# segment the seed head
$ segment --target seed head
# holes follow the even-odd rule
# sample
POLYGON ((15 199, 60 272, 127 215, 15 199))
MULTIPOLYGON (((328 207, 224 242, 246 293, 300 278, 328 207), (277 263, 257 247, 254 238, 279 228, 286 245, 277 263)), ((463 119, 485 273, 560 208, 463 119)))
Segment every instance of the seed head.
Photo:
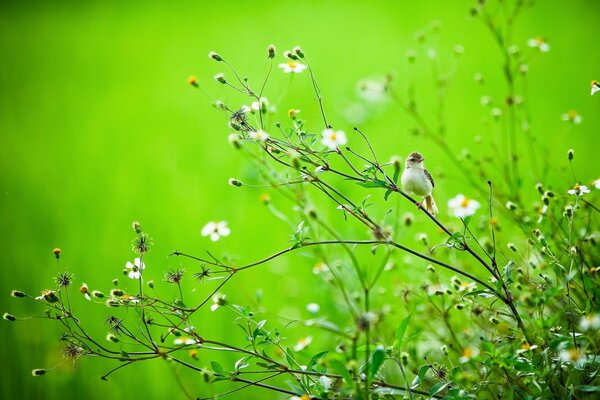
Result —
POLYGON ((176 269, 178 270, 172 270, 166 274, 166 278, 167 282, 171 283, 178 284, 180 283, 183 277, 185 270, 181 269, 176 269))

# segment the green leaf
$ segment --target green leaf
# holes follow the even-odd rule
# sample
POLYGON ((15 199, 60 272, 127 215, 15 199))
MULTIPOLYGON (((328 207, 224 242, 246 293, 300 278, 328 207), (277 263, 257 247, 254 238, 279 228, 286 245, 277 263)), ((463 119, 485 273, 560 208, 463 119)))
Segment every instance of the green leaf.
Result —
POLYGON ((575 387, 576 390, 586 392, 600 392, 600 386, 585 385, 581 385, 575 387))
POLYGON ((396 331, 396 340, 400 343, 401 343, 403 339, 407 329, 409 322, 410 322, 411 314, 410 314, 404 318, 401 322, 396 331))
POLYGON ((420 385, 420 384, 423 380, 425 376, 425 375, 430 368, 430 366, 429 365, 425 365, 420 368, 420 369, 417 375, 413 380, 411 384, 411 389, 414 389, 420 385))
POLYGON ((393 191, 390 189, 389 189, 385 192, 384 196, 384 200, 386 200, 386 202, 388 198, 393 191))
POLYGON ((307 368, 309 371, 312 370, 313 367, 318 364, 318 362, 329 352, 327 351, 323 351, 313 356, 310 361, 307 368))
POLYGON ((396 168, 394 172, 393 179, 393 180, 397 185, 398 183, 398 179, 400 175, 401 170, 400 168, 396 168))
POLYGON ((211 366, 213 370, 217 375, 226 376, 227 374, 223 368, 219 363, 215 361, 211 361, 211 366))
POLYGON ((363 187, 366 188, 382 188, 387 187, 387 185, 385 181, 383 181, 375 179, 376 180, 371 181, 361 182, 357 182, 358 185, 363 187))
POLYGON ((445 382, 439 382, 431 387, 430 391, 430 395, 433 396, 439 393, 446 388, 446 387, 451 383, 447 381, 445 382))
POLYGON ((374 377, 377 373, 383 363, 385 359, 385 351, 383 346, 378 346, 372 355, 371 362, 370 377, 374 377))
POLYGON ((339 360, 337 359, 333 359, 335 360, 330 360, 329 363, 334 372, 342 376, 346 382, 352 382, 352 377, 345 364, 339 360))
POLYGON ((288 364, 291 368, 295 368, 296 367, 296 363, 294 361, 294 353, 292 349, 288 347, 286 350, 286 357, 288 364))

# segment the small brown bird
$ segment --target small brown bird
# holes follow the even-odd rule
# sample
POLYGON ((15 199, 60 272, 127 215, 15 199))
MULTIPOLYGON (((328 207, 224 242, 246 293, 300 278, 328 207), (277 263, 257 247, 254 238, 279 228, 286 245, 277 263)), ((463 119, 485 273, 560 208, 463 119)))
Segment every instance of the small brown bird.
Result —
POLYGON ((405 164, 405 169, 402 174, 401 181, 403 188, 408 192, 418 196, 424 196, 423 200, 419 203, 420 207, 424 201, 425 203, 425 207, 428 212, 432 214, 439 213, 432 195, 432 191, 434 187, 434 181, 430 173, 424 167, 424 160, 425 160, 421 154, 417 152, 412 152, 407 158, 405 164))

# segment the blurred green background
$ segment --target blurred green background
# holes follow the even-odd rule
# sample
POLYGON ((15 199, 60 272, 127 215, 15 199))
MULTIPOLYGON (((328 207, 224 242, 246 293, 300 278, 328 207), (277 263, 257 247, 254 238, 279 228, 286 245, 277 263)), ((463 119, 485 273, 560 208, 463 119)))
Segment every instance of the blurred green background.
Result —
MULTIPOLYGON (((62 266, 92 288, 108 291, 127 260, 131 260, 131 222, 138 219, 156 243, 147 260, 147 276, 159 281, 166 270, 181 265, 193 273, 193 265, 165 257, 175 249, 201 255, 207 250, 241 255, 241 261, 255 260, 287 245, 289 227, 272 217, 259 200, 260 190, 231 188, 226 182, 232 176, 253 179, 247 162, 228 145, 226 119, 209 101, 239 99, 211 79, 223 67, 207 58, 208 51, 217 50, 255 83, 261 79, 266 69, 266 45, 274 43, 280 52, 300 44, 310 58, 325 98, 326 109, 335 127, 351 132, 353 124, 346 119, 347 107, 356 100, 356 81, 393 72, 397 82, 420 80, 422 105, 434 111, 435 103, 427 62, 408 68, 405 58, 406 50, 415 48, 422 62, 427 49, 436 47, 441 63, 451 68, 453 46, 460 42, 466 49, 449 89, 447 110, 452 149, 457 152, 473 144, 473 137, 481 134, 481 119, 490 115, 478 100, 483 94, 501 99, 505 89, 500 70, 501 55, 481 22, 469 16, 470 1, 341 1, 103 2, 1 2, 0 11, 0 238, 2 258, 1 309, 23 317, 41 313, 41 306, 9 297, 15 287, 34 294, 51 285, 57 270, 51 251, 55 247, 63 248, 62 266), (200 236, 200 229, 208 220, 227 219, 233 234, 215 244, 200 236), (194 73, 209 97, 186 85, 186 78, 194 73), (419 47, 413 35, 417 29, 425 32, 428 41, 419 47), (431 21, 441 21, 441 31, 432 38, 431 21), (479 71, 485 78, 486 86, 477 85, 472 76, 479 71)), ((576 149, 576 172, 585 184, 598 176, 594 139, 600 125, 599 98, 589 96, 589 81, 600 78, 599 25, 600 3, 593 1, 552 1, 541 1, 518 20, 514 42, 523 48, 530 37, 545 36, 552 50, 531 59, 527 98, 534 133, 550 150, 541 155, 564 167, 567 148, 576 149), (582 114, 583 124, 571 127, 559 120, 562 114, 572 109, 582 114)), ((70 398, 184 398, 169 367, 161 361, 135 365, 112 376, 109 383, 98 378, 116 365, 101 359, 84 359, 74 367, 68 361, 44 378, 32 379, 30 369, 57 365, 61 360, 58 326, 48 321, 33 320, 0 326, 1 398, 47 399, 70 398)), ((224 292, 237 303, 250 303, 257 288, 262 288, 266 308, 293 317, 306 316, 302 305, 314 301, 325 307, 332 301, 326 291, 316 291, 311 260, 291 256, 247 274, 224 292), (286 303, 298 304, 297 309, 282 309, 286 303)), ((390 104, 359 124, 378 147, 382 159, 420 149, 428 157, 427 165, 434 174, 446 173, 435 190, 445 219, 447 199, 459 192, 474 195, 434 145, 409 133, 414 125, 390 104)), ((265 95, 276 100, 284 86, 288 90, 278 115, 283 120, 287 109, 296 106, 316 132, 320 128, 318 108, 312 98, 308 74, 290 78, 277 69, 265 95)), ((76 298, 74 308, 85 315, 84 322, 103 339, 106 331, 103 320, 109 311, 76 298)), ((196 326, 214 337, 231 337, 231 319, 204 313, 196 326)), ((197 376, 183 375, 193 396, 207 392, 197 376)), ((198 298, 209 289, 189 280, 185 289, 198 298)), ((241 397, 281 398, 271 393, 249 394, 241 397)), ((275 205, 286 212, 290 205, 275 197, 275 205)), ((347 228, 365 237, 361 228, 347 228)), ((209 353, 200 357, 208 365, 209 353)))

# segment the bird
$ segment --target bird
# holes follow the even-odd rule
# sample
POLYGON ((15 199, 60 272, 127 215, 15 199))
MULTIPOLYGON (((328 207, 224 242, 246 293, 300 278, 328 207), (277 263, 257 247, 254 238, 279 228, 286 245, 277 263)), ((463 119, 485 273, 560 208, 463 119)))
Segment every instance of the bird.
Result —
POLYGON ((430 173, 424 167, 424 158, 420 153, 415 151, 408 155, 405 164, 405 168, 401 177, 401 182, 404 190, 418 196, 423 196, 423 200, 416 206, 423 208, 423 201, 425 204, 425 209, 433 215, 439 212, 432 195, 432 192, 435 185, 434 181, 430 173))

